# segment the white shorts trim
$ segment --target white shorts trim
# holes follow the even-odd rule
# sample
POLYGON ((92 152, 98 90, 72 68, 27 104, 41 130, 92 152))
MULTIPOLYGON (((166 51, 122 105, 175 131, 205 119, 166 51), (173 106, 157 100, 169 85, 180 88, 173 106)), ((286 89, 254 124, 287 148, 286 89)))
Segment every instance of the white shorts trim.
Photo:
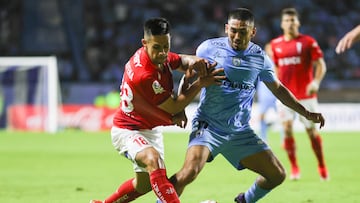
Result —
POLYGON ((112 143, 114 147, 119 153, 127 158, 133 162, 134 171, 139 172, 147 172, 145 168, 138 166, 135 161, 135 157, 137 153, 149 147, 154 147, 159 153, 161 158, 164 160, 164 151, 163 136, 161 131, 155 129, 151 130, 131 130, 119 128, 115 126, 111 128, 111 135, 112 143))

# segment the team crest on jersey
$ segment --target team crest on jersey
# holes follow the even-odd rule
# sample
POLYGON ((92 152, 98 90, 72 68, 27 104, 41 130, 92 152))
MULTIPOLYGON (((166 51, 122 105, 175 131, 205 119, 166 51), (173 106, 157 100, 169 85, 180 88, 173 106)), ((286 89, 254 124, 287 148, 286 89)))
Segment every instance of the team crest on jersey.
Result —
POLYGON ((296 45, 297 53, 300 54, 302 49, 302 43, 301 42, 297 42, 296 45))
POLYGON ((162 87, 160 83, 156 80, 152 83, 152 87, 153 89, 155 94, 160 94, 164 92, 165 92, 164 88, 162 87))
POLYGON ((232 60, 233 65, 236 66, 240 66, 241 62, 241 59, 239 58, 233 57, 232 60))

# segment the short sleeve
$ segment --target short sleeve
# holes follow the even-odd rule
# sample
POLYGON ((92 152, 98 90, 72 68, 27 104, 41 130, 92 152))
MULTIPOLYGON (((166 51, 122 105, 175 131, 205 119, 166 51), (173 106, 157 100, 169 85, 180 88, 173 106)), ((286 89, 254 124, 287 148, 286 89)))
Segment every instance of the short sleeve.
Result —
POLYGON ((174 70, 178 68, 181 64, 181 58, 177 53, 169 52, 168 55, 168 62, 170 66, 171 69, 174 70))
POLYGON ((275 66, 274 64, 268 55, 264 54, 264 69, 261 71, 259 76, 261 81, 268 82, 272 82, 276 80, 276 76, 274 70, 275 66))

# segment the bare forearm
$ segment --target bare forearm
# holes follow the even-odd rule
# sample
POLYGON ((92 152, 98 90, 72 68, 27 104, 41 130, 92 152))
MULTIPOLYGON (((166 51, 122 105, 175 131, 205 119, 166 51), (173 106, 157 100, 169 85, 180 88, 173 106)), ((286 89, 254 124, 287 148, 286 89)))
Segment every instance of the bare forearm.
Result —
POLYGON ((184 80, 184 82, 180 88, 179 86, 180 93, 175 99, 173 98, 169 98, 160 105, 159 104, 159 108, 160 108, 167 112, 172 114, 176 114, 182 111, 197 95, 201 89, 203 87, 207 87, 211 85, 220 85, 222 80, 226 79, 226 77, 223 73, 223 68, 222 68, 212 70, 213 66, 217 65, 214 63, 209 66, 209 70, 213 71, 205 76, 201 77, 202 76, 197 76, 196 80, 190 84, 190 81, 187 79, 184 80))
POLYGON ((283 86, 281 84, 275 94, 276 96, 283 104, 292 109, 303 116, 307 117, 308 112, 303 105, 300 104, 292 93, 283 86))
POLYGON ((314 80, 318 82, 318 84, 320 84, 326 73, 326 64, 323 58, 319 59, 315 64, 315 71, 314 80))
POLYGON ((185 109, 185 108, 197 95, 201 89, 202 85, 201 87, 199 80, 197 80, 192 84, 184 84, 188 86, 187 88, 181 88, 181 90, 179 94, 176 98, 172 99, 169 99, 160 105, 159 107, 167 112, 171 114, 176 114, 180 112, 185 109))
POLYGON ((292 109, 307 119, 312 121, 316 123, 320 123, 320 128, 324 126, 325 122, 325 120, 321 113, 311 112, 310 112, 301 104, 298 101, 292 93, 285 87, 280 83, 276 81, 269 83, 265 83, 267 86, 272 92, 283 104, 292 109))

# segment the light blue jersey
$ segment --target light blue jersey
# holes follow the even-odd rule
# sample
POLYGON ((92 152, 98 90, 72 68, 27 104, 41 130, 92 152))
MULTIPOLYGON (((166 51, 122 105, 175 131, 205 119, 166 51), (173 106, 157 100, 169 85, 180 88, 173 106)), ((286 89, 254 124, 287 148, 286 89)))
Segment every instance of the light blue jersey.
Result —
POLYGON ((273 70, 273 63, 271 60, 259 46, 251 42, 246 50, 242 51, 234 50, 229 44, 227 36, 204 41, 198 48, 196 54, 200 57, 205 58, 211 62, 217 62, 217 68, 223 67, 227 80, 223 81, 221 86, 213 85, 202 89, 200 97, 199 107, 195 115, 194 122, 199 121, 206 121, 213 130, 221 134, 237 134, 241 132, 250 132, 251 128, 249 123, 250 119, 252 106, 257 84, 259 80, 268 82, 272 82, 277 79, 273 70))

